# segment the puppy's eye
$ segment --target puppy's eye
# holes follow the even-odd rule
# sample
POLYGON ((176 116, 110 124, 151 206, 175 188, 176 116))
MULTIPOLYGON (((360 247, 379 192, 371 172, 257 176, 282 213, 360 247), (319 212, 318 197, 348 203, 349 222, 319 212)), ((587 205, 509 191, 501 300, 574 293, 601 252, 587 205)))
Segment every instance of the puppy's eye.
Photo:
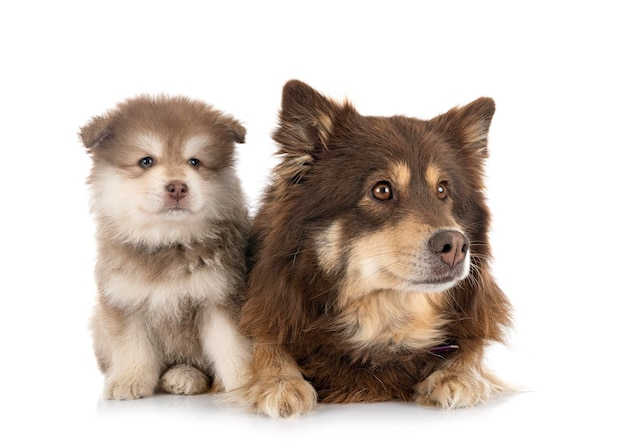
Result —
POLYGON ((390 183, 386 181, 383 181, 376 183, 372 190, 372 194, 374 198, 380 201, 387 201, 393 199, 393 193, 392 188, 390 183))
POLYGON ((444 181, 441 181, 437 186, 437 197, 441 200, 446 200, 448 197, 448 183, 444 181))
POLYGON ((146 169, 151 167, 152 166, 154 162, 153 158, 149 157, 145 157, 139 160, 139 166, 146 169))
POLYGON ((194 168, 199 168, 201 164, 200 160, 196 159, 197 158, 193 158, 188 161, 189 165, 190 165, 194 168))

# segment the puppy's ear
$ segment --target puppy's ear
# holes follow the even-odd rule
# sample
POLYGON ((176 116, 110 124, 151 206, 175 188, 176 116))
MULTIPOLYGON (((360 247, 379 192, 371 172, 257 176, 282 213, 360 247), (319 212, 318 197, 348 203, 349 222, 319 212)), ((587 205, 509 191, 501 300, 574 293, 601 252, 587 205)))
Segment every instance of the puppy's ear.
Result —
POLYGON ((492 118, 495 111, 495 103, 493 99, 486 97, 482 97, 462 107, 454 108, 430 121, 434 126, 442 132, 449 141, 470 154, 479 154, 487 158, 488 152, 487 147, 488 133, 492 118))
POLYGON ((79 132, 79 136, 83 144, 88 150, 96 147, 112 133, 112 118, 107 115, 103 116, 98 116, 91 119, 87 124, 80 128, 79 132))
POLYGON ((284 147, 287 152, 300 151, 311 151, 319 141, 324 147, 333 130, 333 122, 339 110, 337 104, 329 100, 308 85, 298 80, 290 80, 284 85, 283 90, 280 116, 280 126, 274 134, 274 139, 284 147))
POLYGON ((216 123, 219 128, 224 130, 235 142, 241 144, 245 143, 246 130, 244 126, 238 121, 232 117, 227 115, 221 115, 216 123))

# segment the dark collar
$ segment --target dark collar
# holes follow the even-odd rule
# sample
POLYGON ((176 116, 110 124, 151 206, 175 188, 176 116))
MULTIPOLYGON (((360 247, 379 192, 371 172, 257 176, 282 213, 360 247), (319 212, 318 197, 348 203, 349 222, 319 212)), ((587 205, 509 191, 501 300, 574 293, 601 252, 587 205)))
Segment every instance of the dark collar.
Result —
POLYGON ((454 341, 448 341, 443 343, 428 350, 428 353, 438 357, 445 358, 458 351, 460 346, 454 341))

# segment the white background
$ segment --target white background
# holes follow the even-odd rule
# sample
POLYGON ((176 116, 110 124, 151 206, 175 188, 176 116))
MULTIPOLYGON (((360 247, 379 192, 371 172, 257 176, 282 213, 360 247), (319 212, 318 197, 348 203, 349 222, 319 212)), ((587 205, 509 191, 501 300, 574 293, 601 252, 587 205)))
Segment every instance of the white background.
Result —
POLYGON ((625 15, 619 2, 500 2, 296 1, 126 2, 2 2, 0 9, 0 249, 0 364, 1 388, 0 440, 4 442, 184 442, 250 441, 336 442, 382 441, 559 442, 624 442, 624 297, 624 190, 625 15), (490 134, 489 197, 493 215, 494 275, 515 306, 515 326, 508 345, 491 349, 488 365, 504 379, 523 387, 523 393, 471 409, 446 411, 398 403, 322 407, 300 419, 278 420, 255 416, 240 407, 220 407, 211 396, 188 397, 162 396, 130 402, 101 402, 102 377, 95 366, 87 324, 95 298, 93 225, 88 212, 85 184, 90 162, 76 136, 79 126, 124 98, 140 93, 186 94, 209 102, 240 119, 248 129, 247 143, 238 147, 239 167, 250 202, 253 206, 273 164, 271 139, 284 81, 296 77, 334 98, 349 98, 363 114, 400 114, 428 118, 483 95, 494 97, 497 107, 490 134))

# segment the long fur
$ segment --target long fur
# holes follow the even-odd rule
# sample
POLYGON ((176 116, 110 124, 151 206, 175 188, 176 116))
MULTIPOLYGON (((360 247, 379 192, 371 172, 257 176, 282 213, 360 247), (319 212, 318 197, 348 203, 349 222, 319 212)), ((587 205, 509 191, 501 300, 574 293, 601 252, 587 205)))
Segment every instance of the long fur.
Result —
POLYGON ((490 251, 488 237, 490 215, 484 194, 483 166, 488 154, 487 136, 495 106, 490 98, 482 98, 427 121, 403 116, 381 117, 360 115, 350 103, 340 103, 325 97, 302 82, 294 80, 285 84, 278 127, 274 134, 280 159, 251 228, 248 290, 240 324, 254 342, 251 380, 243 394, 256 411, 272 416, 292 416, 312 409, 316 402, 366 402, 392 400, 413 400, 446 408, 474 405, 506 389, 482 367, 483 350, 492 341, 502 341, 510 321, 510 305, 489 271, 490 251), (448 246, 435 252, 439 232, 470 249, 451 256, 448 246))
POLYGON ((95 117, 80 130, 80 137, 94 163, 88 181, 91 193, 91 209, 97 224, 98 255, 95 273, 99 295, 91 322, 96 358, 105 376, 104 398, 131 399, 147 396, 160 389, 176 394, 192 394, 215 390, 232 390, 242 385, 247 375, 251 351, 250 343, 237 329, 246 275, 245 252, 250 220, 233 163, 234 144, 245 142, 245 129, 237 120, 214 109, 210 105, 183 97, 139 96, 128 100, 102 115, 95 117))

